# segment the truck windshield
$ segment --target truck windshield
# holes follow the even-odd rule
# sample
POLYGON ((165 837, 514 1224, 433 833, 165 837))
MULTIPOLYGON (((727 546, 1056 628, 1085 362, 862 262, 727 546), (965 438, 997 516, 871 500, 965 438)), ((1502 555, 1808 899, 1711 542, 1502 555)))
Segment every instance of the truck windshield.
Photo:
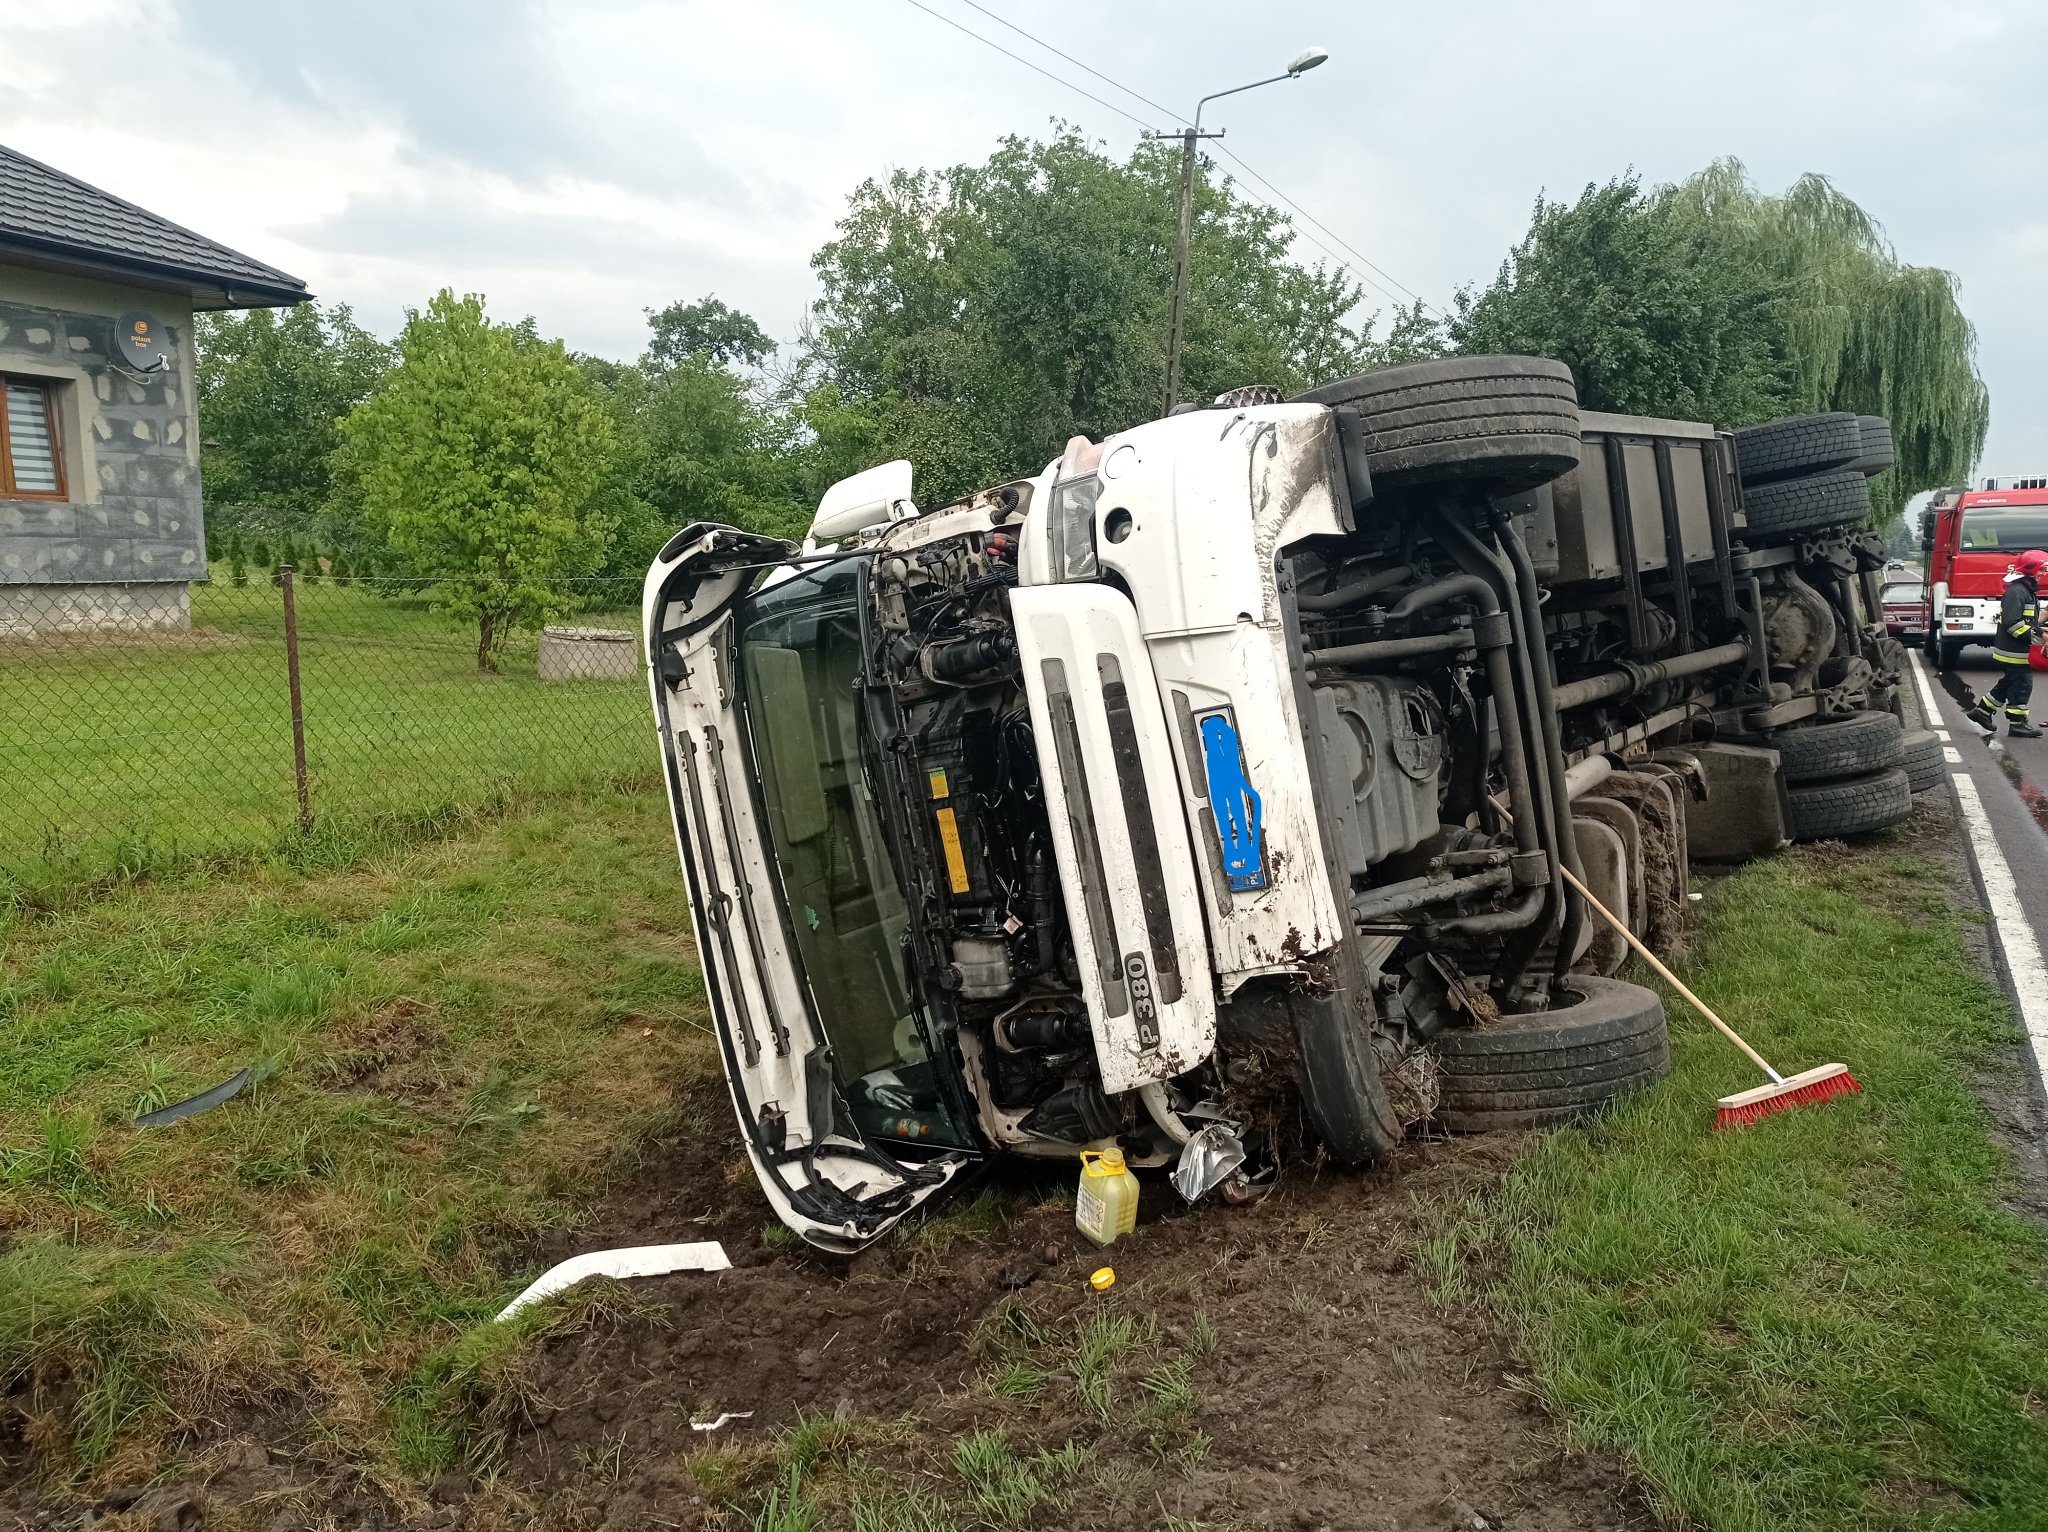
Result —
POLYGON ((2001 508, 1973 507, 1965 511, 1959 542, 1959 552, 1991 551, 2016 553, 2032 548, 2048 548, 2048 507, 2001 508))
POLYGON ((762 589, 743 609, 739 623, 740 681, 756 782, 774 851, 782 903, 849 1108, 870 1139, 964 1148, 927 1047, 922 1019, 907 989, 904 954, 910 915, 862 769, 860 683, 862 669, 860 609, 867 561, 851 559, 820 566, 762 589))

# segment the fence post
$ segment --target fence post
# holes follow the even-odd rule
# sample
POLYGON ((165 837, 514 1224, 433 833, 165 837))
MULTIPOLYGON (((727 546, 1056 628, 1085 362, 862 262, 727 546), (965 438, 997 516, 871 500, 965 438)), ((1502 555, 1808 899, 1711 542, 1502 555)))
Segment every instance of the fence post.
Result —
POLYGON ((303 719, 303 711, 294 592, 294 566, 286 564, 279 567, 280 584, 282 595, 299 823, 301 834, 309 834, 312 826, 303 719))

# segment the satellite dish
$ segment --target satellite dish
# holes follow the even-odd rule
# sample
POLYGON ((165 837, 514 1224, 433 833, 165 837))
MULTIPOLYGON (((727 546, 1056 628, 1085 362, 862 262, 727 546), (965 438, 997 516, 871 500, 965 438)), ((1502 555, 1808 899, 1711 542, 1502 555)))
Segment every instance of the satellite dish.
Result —
POLYGON ((167 329, 153 316, 139 310, 120 315, 115 324, 115 354, 124 365, 137 372, 147 374, 162 370, 168 365, 170 344, 167 329))

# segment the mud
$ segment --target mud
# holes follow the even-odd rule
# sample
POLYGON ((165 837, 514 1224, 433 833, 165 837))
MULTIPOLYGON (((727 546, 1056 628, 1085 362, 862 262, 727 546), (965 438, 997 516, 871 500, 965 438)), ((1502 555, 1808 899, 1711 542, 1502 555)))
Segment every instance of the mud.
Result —
POLYGON ((902 1233, 848 1263, 769 1245, 764 1214, 716 1098, 704 1100, 703 1133, 657 1143, 576 1238, 537 1256, 659 1239, 720 1238, 736 1269, 632 1282, 614 1317, 535 1348, 489 1474, 410 1485, 324 1448, 295 1409, 195 1430, 179 1472, 70 1504, 17 1505, 20 1526, 128 1529, 603 1529, 752 1527, 759 1491, 722 1497, 704 1483, 704 1454, 746 1472, 801 1418, 913 1423, 881 1438, 869 1456, 884 1475, 923 1483, 963 1437, 995 1425, 1023 1453, 1082 1440, 1090 1449, 1069 1503, 1002 1526, 1586 1532, 1651 1526, 1651 1519, 1615 1465, 1565 1454, 1518 1384, 1505 1349, 1473 1313, 1441 1309, 1429 1293, 1420 1206, 1475 1191, 1501 1174, 1523 1141, 1509 1135, 1408 1145, 1372 1174, 1347 1176, 1295 1165, 1257 1206, 1184 1208, 1164 1180, 1147 1178, 1140 1229, 1105 1254, 1075 1232, 1064 1182, 1004 1183, 977 1210, 902 1233), (1127 1386, 1108 1421, 1084 1418, 1058 1373, 1037 1401, 999 1397, 988 1384, 1004 1333, 1059 1335, 1104 1312, 1126 1313, 1158 1335, 1161 1356, 1205 1332, 1215 1340, 1191 1373, 1197 1404, 1165 1439, 1136 1425, 1147 1394, 1127 1386), (1118 1278, 1106 1295, 1087 1280, 1107 1262, 1118 1278))

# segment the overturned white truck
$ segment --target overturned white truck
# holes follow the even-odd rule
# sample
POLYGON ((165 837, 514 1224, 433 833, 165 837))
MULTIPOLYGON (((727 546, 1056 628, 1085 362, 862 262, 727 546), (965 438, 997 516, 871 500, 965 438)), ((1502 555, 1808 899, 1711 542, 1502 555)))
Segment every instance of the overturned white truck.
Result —
POLYGON ((1689 857, 1733 861, 1798 838, 1858 833, 1898 822, 1936 756, 1895 717, 1904 652, 1872 620, 1884 549, 1866 530, 1866 477, 1890 461, 1884 421, 1825 414, 1724 434, 1704 424, 1580 413, 1568 369, 1541 358, 1475 356, 1387 368, 1285 400, 1254 388, 1068 450, 1039 473, 927 512, 916 508, 909 464, 887 463, 832 488, 804 544, 695 524, 667 544, 645 582, 644 628, 677 837, 734 1107, 765 1194, 782 1220, 817 1247, 851 1252, 992 1155, 1060 1157, 1114 1141, 1140 1167, 1203 1157, 1225 1196, 1249 1196, 1277 1158, 1307 1148, 1351 1165, 1374 1159, 1424 1118, 1455 1131, 1550 1122, 1652 1081, 1669 1067, 1659 999, 1614 977, 1626 951, 1564 881, 1567 866, 1654 946, 1680 930, 1689 857))

